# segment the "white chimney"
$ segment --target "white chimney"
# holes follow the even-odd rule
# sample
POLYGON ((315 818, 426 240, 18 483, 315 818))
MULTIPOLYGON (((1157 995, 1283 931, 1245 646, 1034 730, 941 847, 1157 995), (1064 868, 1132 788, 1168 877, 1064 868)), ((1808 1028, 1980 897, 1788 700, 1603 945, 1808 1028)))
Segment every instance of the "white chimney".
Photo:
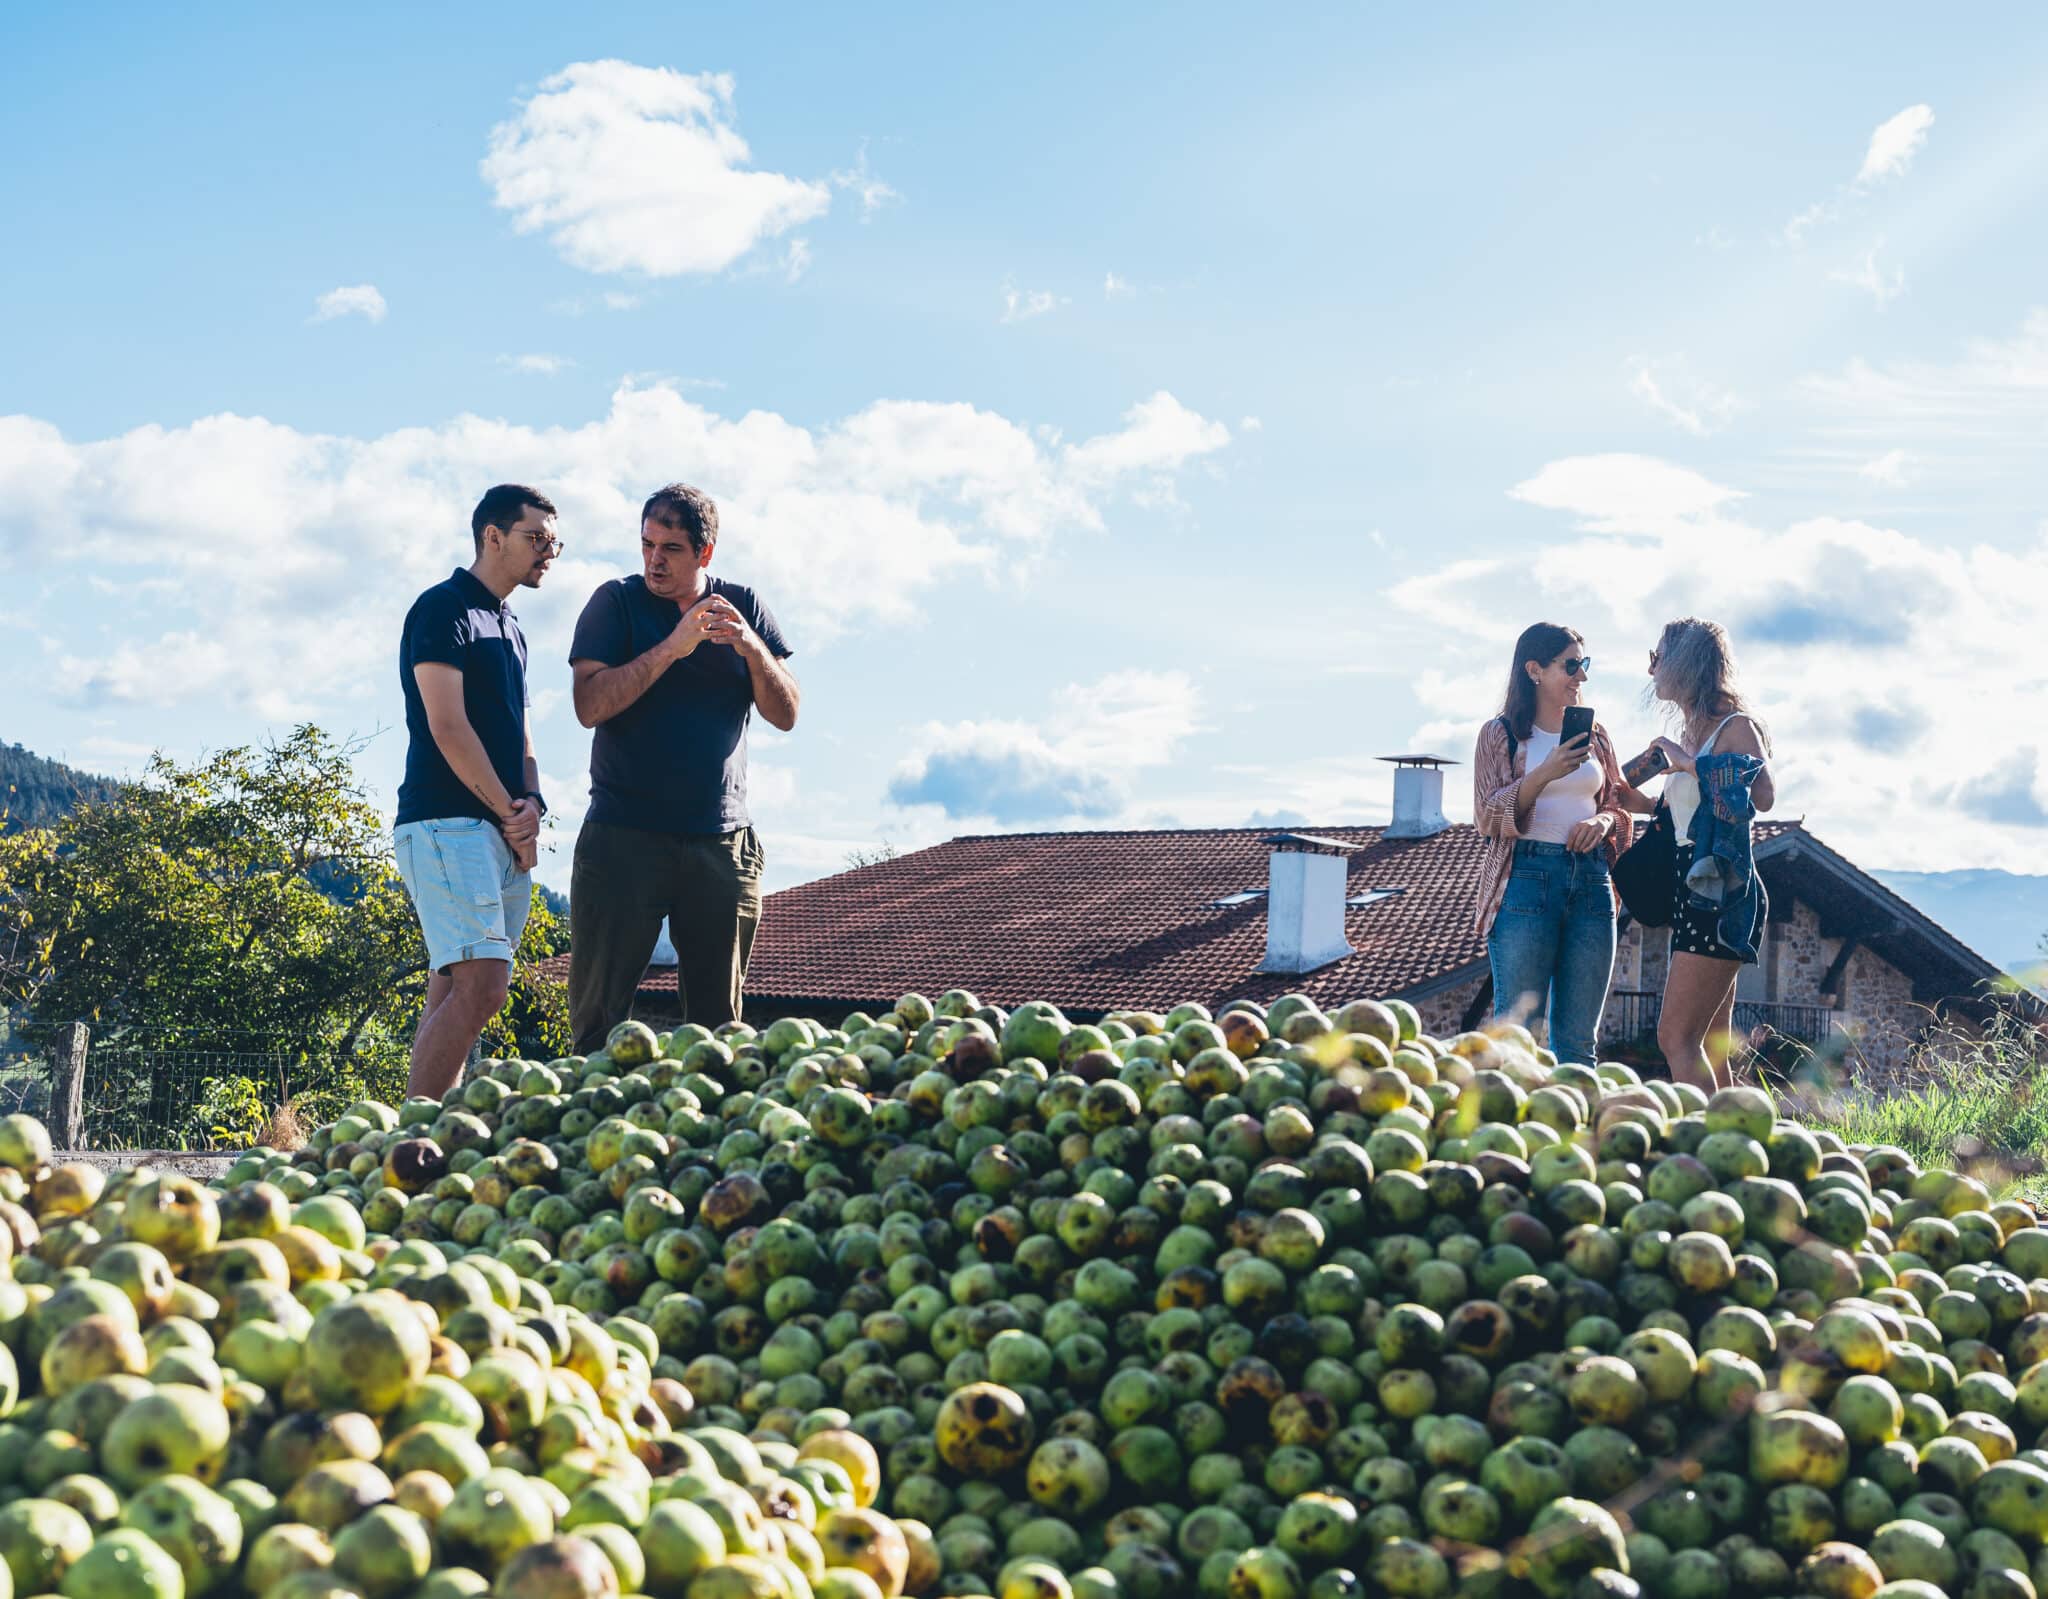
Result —
POLYGON ((666 917, 662 924, 648 964, 657 967, 673 967, 678 965, 678 956, 672 939, 668 922, 666 917))
POLYGON ((1335 840, 1286 832, 1261 839, 1270 848, 1267 902, 1267 953, 1261 972, 1295 975, 1311 971, 1354 952, 1345 937, 1347 859, 1354 846, 1335 840))
POLYGON ((1382 836, 1392 839, 1424 838, 1445 830, 1449 825, 1442 810, 1443 767, 1457 762, 1431 755, 1401 755, 1378 758, 1396 765, 1391 823, 1382 836))

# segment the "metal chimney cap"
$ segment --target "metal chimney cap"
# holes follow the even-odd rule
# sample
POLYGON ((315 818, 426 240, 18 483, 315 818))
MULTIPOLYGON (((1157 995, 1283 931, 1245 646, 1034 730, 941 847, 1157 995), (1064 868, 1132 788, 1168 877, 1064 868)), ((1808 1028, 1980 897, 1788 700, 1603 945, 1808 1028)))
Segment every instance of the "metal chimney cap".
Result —
POLYGON ((1348 854, 1360 846, 1319 836, 1288 832, 1263 836, 1259 842, 1281 852, 1336 854, 1348 854))
POLYGON ((1452 759, 1429 754, 1383 755, 1375 759, 1400 766, 1431 766, 1442 767, 1461 763, 1452 759))

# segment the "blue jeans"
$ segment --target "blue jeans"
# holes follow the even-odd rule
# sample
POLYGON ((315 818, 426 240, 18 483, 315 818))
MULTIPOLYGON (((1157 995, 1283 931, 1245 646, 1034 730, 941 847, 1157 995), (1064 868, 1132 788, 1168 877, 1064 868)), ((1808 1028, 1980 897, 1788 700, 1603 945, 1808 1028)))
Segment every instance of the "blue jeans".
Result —
POLYGON ((1556 844, 1517 840, 1504 898, 1488 939, 1496 1017, 1534 1028, 1548 1013, 1550 1046, 1560 1061, 1593 1064, 1597 1059, 1596 1042, 1616 949, 1616 914, 1607 861, 1600 851, 1577 855, 1556 844))

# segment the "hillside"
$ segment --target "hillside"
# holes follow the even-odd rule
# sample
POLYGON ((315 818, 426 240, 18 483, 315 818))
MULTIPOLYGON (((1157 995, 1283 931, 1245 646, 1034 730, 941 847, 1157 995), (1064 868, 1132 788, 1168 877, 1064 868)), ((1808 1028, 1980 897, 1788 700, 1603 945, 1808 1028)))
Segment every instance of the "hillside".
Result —
MULTIPOLYGON (((51 825, 83 801, 110 797, 119 786, 114 780, 76 770, 60 762, 39 756, 18 744, 0 743, 0 834, 51 825)), ((569 898, 542 884, 539 890, 553 915, 567 917, 569 898)), ((341 881, 320 881, 321 888, 346 902, 354 897, 351 886, 341 881)))
POLYGON ((1872 871, 1875 877, 1997 965, 2009 971, 2039 965, 2044 959, 2040 944, 2048 931, 2048 876, 2018 874, 1994 869, 1964 869, 1933 872, 1872 871))
POLYGON ((18 744, 0 744, 0 812, 5 812, 0 831, 8 833, 50 825, 83 800, 109 797, 119 786, 109 779, 86 773, 37 755, 18 744))

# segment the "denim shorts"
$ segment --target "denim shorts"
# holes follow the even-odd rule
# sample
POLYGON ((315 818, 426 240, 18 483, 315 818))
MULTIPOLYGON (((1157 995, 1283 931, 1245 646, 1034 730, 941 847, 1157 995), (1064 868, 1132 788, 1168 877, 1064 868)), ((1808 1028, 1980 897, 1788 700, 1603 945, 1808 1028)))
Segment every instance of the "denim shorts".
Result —
POLYGON ((461 961, 487 959, 511 963, 531 908, 531 875, 518 868, 509 845, 495 825, 480 818, 459 817, 403 823, 393 830, 396 864, 420 922, 433 972, 461 961))

